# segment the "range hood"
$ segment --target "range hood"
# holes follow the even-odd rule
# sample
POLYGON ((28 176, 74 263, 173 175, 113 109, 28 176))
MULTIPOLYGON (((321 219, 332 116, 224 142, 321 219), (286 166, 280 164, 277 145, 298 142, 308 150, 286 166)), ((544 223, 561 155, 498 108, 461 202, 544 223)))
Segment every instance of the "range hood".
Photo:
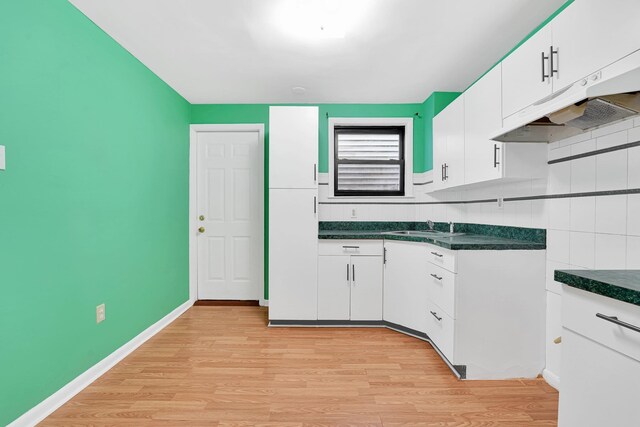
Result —
POLYGON ((504 119, 503 128, 492 137, 493 140, 505 142, 553 142, 586 132, 598 127, 616 122, 640 113, 640 50, 639 50, 593 74, 504 119))

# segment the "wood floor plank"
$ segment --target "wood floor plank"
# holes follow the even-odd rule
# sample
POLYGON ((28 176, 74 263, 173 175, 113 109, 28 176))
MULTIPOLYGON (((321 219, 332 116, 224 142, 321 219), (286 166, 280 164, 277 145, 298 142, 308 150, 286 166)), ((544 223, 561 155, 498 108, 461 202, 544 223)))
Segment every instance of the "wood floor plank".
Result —
POLYGON ((501 381, 461 381, 455 378, 433 348, 423 341, 382 328, 267 328, 267 309, 247 306, 200 306, 192 308, 41 423, 42 426, 138 426, 283 427, 410 427, 414 426, 481 427, 556 426, 558 393, 541 379, 501 381))

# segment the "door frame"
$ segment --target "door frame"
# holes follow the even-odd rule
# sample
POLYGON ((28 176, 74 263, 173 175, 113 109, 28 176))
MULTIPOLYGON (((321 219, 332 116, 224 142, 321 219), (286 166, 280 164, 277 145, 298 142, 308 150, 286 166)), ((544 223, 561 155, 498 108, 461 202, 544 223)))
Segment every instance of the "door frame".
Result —
MULTIPOLYGON (((258 132, 259 138, 259 144, 262 148, 259 152, 259 160, 263 165, 262 177, 263 189, 263 219, 267 216, 264 191, 265 177, 265 169, 264 165, 265 151, 265 134, 264 129, 265 125, 261 123, 253 124, 190 124, 189 161, 189 251, 189 298, 191 302, 195 302, 198 298, 197 285, 198 287, 198 249, 196 228, 197 224, 196 218, 197 212, 197 134, 200 132, 245 132, 249 131, 258 132)), ((265 305, 264 294, 264 286, 265 280, 263 272, 262 287, 262 292, 259 298, 260 305, 265 305)), ((264 239, 263 250, 263 256, 264 258, 266 247, 266 228, 263 220, 263 235, 264 239)))

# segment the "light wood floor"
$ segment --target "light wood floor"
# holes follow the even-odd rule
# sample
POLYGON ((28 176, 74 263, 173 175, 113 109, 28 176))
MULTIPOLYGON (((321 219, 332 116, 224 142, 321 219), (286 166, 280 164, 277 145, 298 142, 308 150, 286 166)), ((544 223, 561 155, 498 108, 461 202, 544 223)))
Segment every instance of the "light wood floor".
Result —
POLYGON ((266 328, 266 309, 257 307, 193 307, 178 319, 44 421, 43 426, 118 425, 143 426, 151 425, 184 426, 469 426, 556 426, 558 393, 542 380, 484 381, 460 381, 455 378, 428 343, 389 330, 373 328, 266 328))

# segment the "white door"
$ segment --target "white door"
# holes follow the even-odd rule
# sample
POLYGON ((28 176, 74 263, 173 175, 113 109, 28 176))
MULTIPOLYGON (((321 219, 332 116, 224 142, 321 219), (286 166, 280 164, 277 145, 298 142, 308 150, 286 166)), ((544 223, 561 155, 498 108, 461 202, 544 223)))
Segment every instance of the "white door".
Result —
POLYGON ((352 256, 351 259, 351 305, 350 303, 351 320, 382 320, 383 294, 383 261, 381 256, 352 256))
POLYGON ((223 299, 256 300, 262 296, 264 279, 263 267, 264 263, 263 180, 263 153, 262 134, 259 130, 233 131, 197 131, 197 170, 196 174, 197 196, 197 229, 198 299, 223 299))
POLYGON ((501 65, 498 64, 464 93, 465 149, 465 183, 468 184, 486 181, 500 178, 502 163, 501 159, 502 149, 502 143, 490 140, 488 136, 502 127, 501 65))
POLYGON ((318 257, 318 320, 347 320, 350 318, 351 276, 351 271, 350 256, 347 255, 343 256, 322 256, 318 257))
POLYGON ((269 200, 269 319, 274 320, 317 320, 318 240, 317 189, 271 189, 269 200))
POLYGON ((554 75, 554 91, 561 89, 616 61, 640 48, 640 30, 638 23, 640 12, 638 0, 580 0, 573 3, 553 20, 553 46, 558 49, 557 65, 558 73, 554 75))
POLYGON ((549 56, 552 39, 551 25, 547 25, 530 38, 502 62, 502 81, 503 117, 507 117, 516 112, 538 101, 552 93, 552 86, 551 79, 544 76, 549 74, 549 59, 543 59, 543 55, 549 56))
POLYGON ((270 141, 269 152, 269 188, 303 188, 312 189, 317 188, 318 173, 317 169, 318 153, 318 128, 319 112, 318 107, 289 107, 278 106, 269 108, 269 137, 270 141))

